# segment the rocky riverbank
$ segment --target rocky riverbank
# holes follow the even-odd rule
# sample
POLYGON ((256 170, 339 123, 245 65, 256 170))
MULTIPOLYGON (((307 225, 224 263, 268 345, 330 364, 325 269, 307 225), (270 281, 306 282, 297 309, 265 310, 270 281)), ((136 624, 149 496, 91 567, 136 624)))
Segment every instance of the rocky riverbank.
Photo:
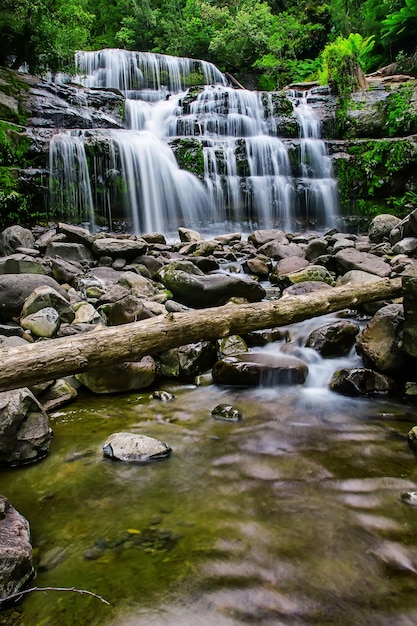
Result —
MULTIPOLYGON (((227 304, 233 306, 308 294, 345 285, 402 277, 404 301, 370 303, 345 314, 350 318, 316 328, 305 344, 327 358, 348 354, 354 345, 363 362, 363 367, 335 371, 329 387, 336 392, 349 395, 393 395, 411 400, 415 394, 417 272, 417 217, 414 211, 404 221, 389 215, 375 217, 367 235, 343 234, 334 229, 322 234, 284 233, 278 230, 253 231, 246 240, 238 233, 205 239, 195 231, 180 228, 178 242, 167 242, 162 234, 154 233, 141 236, 93 234, 82 228, 63 223, 30 230, 17 226, 8 227, 0 234, 0 339, 2 347, 52 342, 57 338, 67 338, 70 346, 71 337, 85 333, 99 333, 104 326, 119 326, 172 313, 227 304), (361 331, 358 318, 369 321, 361 331)), ((308 365, 298 356, 298 346, 277 327, 240 336, 233 335, 217 341, 203 341, 186 345, 134 361, 92 369, 77 375, 0 393, 0 463, 13 466, 34 462, 48 454, 52 436, 47 413, 75 400, 80 386, 97 395, 147 389, 162 400, 171 400, 165 392, 158 392, 158 386, 165 377, 187 383, 248 386, 257 385, 303 384, 308 374, 308 365), (276 341, 286 343, 286 355, 274 356, 257 351, 257 347, 276 341)), ((160 442, 138 452, 137 442, 130 442, 136 456, 166 453, 167 445, 160 442)), ((220 419, 236 421, 240 413, 233 407, 220 405, 214 413, 220 419)), ((18 589, 27 579, 28 565, 23 578, 12 589, 18 589)), ((3 597, 11 593, 8 583, 0 592, 3 597)))

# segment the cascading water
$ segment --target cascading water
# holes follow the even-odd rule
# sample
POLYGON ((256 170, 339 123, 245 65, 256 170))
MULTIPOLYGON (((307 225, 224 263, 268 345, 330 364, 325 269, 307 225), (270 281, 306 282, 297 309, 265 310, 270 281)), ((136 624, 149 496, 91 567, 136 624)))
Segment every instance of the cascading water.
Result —
POLYGON ((128 219, 135 233, 150 231, 174 232, 180 225, 209 230, 248 229, 278 227, 288 231, 307 227, 318 229, 334 225, 337 209, 337 188, 324 142, 320 138, 320 124, 307 103, 306 95, 296 102, 296 94, 291 93, 300 132, 299 144, 299 166, 290 163, 288 141, 278 138, 276 102, 273 94, 260 93, 229 87, 224 75, 212 64, 204 61, 147 53, 118 50, 104 50, 95 52, 79 52, 76 56, 77 75, 74 80, 87 88, 121 89, 125 97, 125 130, 89 131, 55 136, 51 147, 52 203, 58 208, 73 207, 80 219, 92 221, 93 210, 111 222, 116 217, 128 219), (88 193, 73 193, 76 186, 91 189, 88 193), (185 145, 187 158, 180 162, 185 145), (178 166, 175 154, 183 169, 178 166))

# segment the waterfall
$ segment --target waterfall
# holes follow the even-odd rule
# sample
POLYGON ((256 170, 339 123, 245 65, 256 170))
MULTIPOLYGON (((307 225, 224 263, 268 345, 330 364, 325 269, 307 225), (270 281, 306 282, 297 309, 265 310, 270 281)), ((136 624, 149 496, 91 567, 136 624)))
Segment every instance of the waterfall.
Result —
POLYGON ((71 205, 76 215, 89 216, 92 224, 94 212, 111 222, 118 217, 126 218, 136 234, 150 231, 173 232, 181 225, 208 230, 248 229, 278 227, 288 231, 307 227, 319 229, 333 225, 337 212, 337 188, 325 144, 320 138, 320 123, 308 103, 308 94, 290 93, 296 119, 300 130, 298 140, 299 166, 289 159, 289 140, 280 138, 275 95, 231 88, 224 75, 212 64, 204 61, 157 54, 112 49, 93 52, 78 52, 76 56, 77 75, 74 80, 86 88, 120 89, 125 97, 125 130, 94 130, 57 134, 51 143, 51 202, 62 210, 71 205))

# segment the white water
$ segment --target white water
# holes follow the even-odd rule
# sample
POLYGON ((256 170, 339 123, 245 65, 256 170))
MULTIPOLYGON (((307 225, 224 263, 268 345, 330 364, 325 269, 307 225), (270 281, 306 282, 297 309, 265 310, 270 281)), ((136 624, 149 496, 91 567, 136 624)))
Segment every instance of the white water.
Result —
POLYGON ((124 91, 126 130, 98 132, 100 142, 106 141, 110 148, 99 151, 103 157, 94 156, 94 165, 88 164, 80 143, 94 143, 94 132, 59 135, 53 141, 54 161, 53 166, 54 186, 60 189, 51 199, 62 208, 75 203, 77 213, 87 220, 94 210, 108 218, 121 217, 128 219, 135 233, 150 231, 173 232, 181 225, 198 228, 213 227, 217 224, 245 229, 279 227, 285 230, 332 227, 337 213, 337 188, 325 144, 320 138, 320 124, 308 103, 305 93, 293 109, 300 127, 299 151, 301 175, 292 171, 286 143, 276 136, 277 126, 271 94, 233 89, 215 66, 204 61, 147 53, 118 50, 104 50, 95 52, 80 52, 76 54, 77 81, 86 87, 114 88, 124 91), (200 145, 200 158, 204 166, 204 185, 196 176, 179 169, 169 143, 179 138, 193 138, 194 147, 200 145), (196 96, 190 99, 187 88, 198 76, 206 85, 195 88, 196 96), (84 192, 73 195, 79 181, 84 192), (65 171, 56 173, 59 162, 65 171), (75 145, 69 148, 70 136, 75 145), (59 157, 60 146, 64 153, 59 157))

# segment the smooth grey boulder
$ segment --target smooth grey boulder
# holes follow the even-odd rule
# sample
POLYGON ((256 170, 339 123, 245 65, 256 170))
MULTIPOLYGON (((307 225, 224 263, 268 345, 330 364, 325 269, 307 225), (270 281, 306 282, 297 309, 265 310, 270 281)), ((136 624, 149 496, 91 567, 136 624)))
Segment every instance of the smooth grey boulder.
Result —
POLYGON ((402 239, 393 246, 392 251, 394 255, 400 254, 415 255, 417 248, 417 237, 408 237, 403 239, 402 239))
POLYGON ((0 393, 0 465, 19 465, 34 462, 44 457, 48 453, 52 435, 47 414, 32 392, 25 388, 0 393))
POLYGON ((83 244, 85 247, 90 248, 95 237, 86 229, 82 227, 75 225, 59 222, 57 226, 56 232, 59 234, 64 234, 65 238, 68 243, 76 243, 83 244))
POLYGON ((367 368, 345 368, 335 372, 333 375, 329 385, 331 390, 344 395, 353 396, 367 396, 390 395, 397 393, 398 389, 397 385, 393 379, 386 375, 367 368))
POLYGON ((329 284, 321 281, 313 281, 304 281, 290 285, 290 286, 283 289, 282 294, 284 296, 288 296, 303 295, 317 291, 325 289, 329 289, 329 284))
POLYGON ((310 265, 293 273, 283 274, 277 274, 273 271, 270 276, 270 280, 272 284, 277 284, 282 289, 298 283, 315 281, 327 283, 329 285, 334 285, 334 280, 331 274, 324 266, 318 265, 310 265))
POLYGON ((172 451, 169 445, 157 439, 143 435, 126 432, 118 432, 109 436, 103 447, 103 455, 114 460, 138 463, 144 463, 169 457, 172 451))
POLYGON ((157 370, 154 359, 150 356, 145 356, 140 361, 132 362, 126 362, 119 364, 97 368, 76 375, 76 379, 91 391, 96 394, 103 394, 127 392, 145 388, 150 386, 156 378, 157 370))
POLYGON ((344 273, 350 270, 362 270, 381 277, 389 277, 391 270, 390 265, 381 258, 366 252, 360 252, 354 248, 345 248, 334 255, 335 260, 340 273, 344 273))
POLYGON ((25 317, 28 315, 33 314, 46 307, 51 307, 58 312, 60 320, 66 323, 70 323, 75 319, 75 314, 73 309, 66 298, 65 298, 54 289, 44 284, 43 286, 35 288, 25 301, 22 308, 21 316, 25 317))
POLYGON ((272 241, 266 243, 258 248, 258 252, 270 258, 275 260, 279 260, 285 258, 297 256, 301 258, 305 258, 305 252, 301 247, 294 243, 285 243, 278 241, 272 241))
POLYGON ((91 324, 98 324, 103 322, 103 319, 100 314, 93 305, 87 302, 82 301, 75 304, 74 307, 75 316, 73 322, 75 324, 82 324, 86 323, 91 324))
POLYGON ((308 367, 305 362, 297 358, 283 354, 276 355, 258 352, 251 352, 223 358, 216 362, 212 370, 213 380, 216 384, 246 386, 267 386, 297 384, 304 383, 308 373, 308 367))
POLYGON ((139 297, 151 297, 159 292, 157 284, 153 281, 135 272, 129 271, 123 271, 118 282, 120 285, 130 290, 133 295, 139 297))
POLYGON ((302 257, 296 256, 291 256, 279 260, 274 268, 274 275, 290 274, 298 271, 309 266, 309 263, 307 259, 302 257))
POLYGON ((157 359, 159 370, 162 375, 171 378, 175 378, 184 381, 192 381, 195 377, 211 368, 216 361, 217 357, 217 352, 214 344, 208 341, 204 341, 184 345, 178 348, 173 348, 158 354, 157 359))
POLYGON ((20 247, 33 248, 35 240, 31 230, 25 228, 19 225, 12 225, 3 230, 0 235, 0 255, 5 256, 12 254, 20 247))
POLYGON ((60 295, 69 301, 69 297, 66 292, 52 277, 35 274, 10 274, 8 275, 0 275, 0 322, 5 322, 15 318, 19 317, 24 303, 27 297, 38 287, 46 285, 57 291, 60 295))
POLYGON ((305 249, 305 256, 309 261, 313 261, 320 256, 326 254, 329 245, 328 241, 324 238, 318 238, 318 237, 311 240, 307 245, 305 249))
POLYGON ((95 239, 92 246, 92 250, 97 257, 108 256, 114 259, 119 258, 123 258, 129 261, 133 261, 138 256, 143 255, 147 251, 148 245, 143 239, 121 239, 110 237, 104 237, 95 239))
POLYGON ((196 243, 204 241, 204 237, 197 231, 184 227, 180 227, 178 230, 179 237, 181 242, 186 243, 196 243))
POLYGON ((28 521, 15 509, 6 497, 0 495, 0 601, 20 591, 34 577, 33 558, 33 552, 30 537, 30 529, 28 521))
POLYGON ((384 373, 393 375, 399 374, 406 362, 406 358, 404 353, 399 346, 402 337, 404 318, 403 305, 399 304, 390 304, 379 309, 362 332, 356 337, 356 351, 362 358, 366 367, 372 368, 384 373))
POLYGON ((278 229, 266 229, 262 230, 258 230, 254 231, 248 235, 248 242, 252 243, 257 249, 264 244, 271 241, 275 240, 281 243, 288 243, 288 240, 284 232, 278 229))
POLYGON ((55 259, 50 259, 50 264, 53 278, 61 283, 70 283, 78 276, 83 274, 84 272, 80 264, 72 262, 58 258, 53 258, 55 259))
POLYGON ((90 264, 94 259, 92 252, 85 245, 78 243, 54 242, 49 244, 45 252, 45 258, 61 258, 68 262, 77 263, 86 262, 90 264))
POLYGON ((381 214, 373 218, 371 222, 369 227, 368 234, 369 238, 372 243, 380 243, 385 240, 389 240, 390 233, 401 221, 401 219, 395 216, 388 214, 381 214))
POLYGON ((249 278, 242 278, 225 274, 216 274, 206 275, 193 264, 189 262, 173 262, 160 269, 158 273, 159 279, 174 295, 175 299, 188 306, 199 308, 223 305, 232 297, 242 297, 251 302, 261 301, 265 296, 265 290, 258 282, 249 278))
POLYGON ((326 325, 316 329, 310 333, 305 345, 318 351, 324 357, 332 357, 343 356, 349 353, 354 344, 356 335, 359 333, 360 329, 359 325, 353 322, 346 320, 341 321, 326 325))

